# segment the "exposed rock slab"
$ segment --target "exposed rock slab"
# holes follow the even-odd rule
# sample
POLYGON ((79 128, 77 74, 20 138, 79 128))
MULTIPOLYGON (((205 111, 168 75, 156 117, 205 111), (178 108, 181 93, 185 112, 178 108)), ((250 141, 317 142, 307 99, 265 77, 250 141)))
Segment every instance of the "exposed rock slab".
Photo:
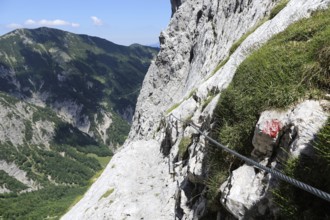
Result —
POLYGON ((115 155, 101 176, 92 186, 85 195, 83 199, 78 202, 62 219, 118 219, 174 219, 174 196, 177 183, 173 180, 168 172, 168 168, 167 158, 163 158, 159 150, 159 143, 152 140, 150 141, 133 141, 115 155), (101 197, 110 189, 114 190, 112 194, 105 198, 101 197))

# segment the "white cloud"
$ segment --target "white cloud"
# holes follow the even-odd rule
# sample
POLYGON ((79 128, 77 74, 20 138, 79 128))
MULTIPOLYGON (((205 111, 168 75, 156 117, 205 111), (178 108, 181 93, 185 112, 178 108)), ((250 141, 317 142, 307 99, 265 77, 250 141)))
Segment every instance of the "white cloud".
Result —
POLYGON ((69 25, 69 23, 63 20, 58 19, 54 20, 49 20, 43 19, 38 22, 39 25, 50 26, 65 26, 69 25))
POLYGON ((16 23, 12 23, 5 26, 10 29, 16 29, 21 28, 24 26, 16 23))
POLYGON ((76 27, 80 27, 80 24, 78 23, 70 22, 63 20, 59 19, 51 20, 44 19, 40 20, 37 21, 32 19, 28 19, 22 24, 13 23, 6 26, 7 28, 14 29, 25 27, 38 26, 46 26, 50 27, 59 26, 70 26, 76 28, 76 27))
POLYGON ((99 26, 103 25, 103 24, 102 20, 95 16, 91 16, 91 18, 93 22, 94 25, 99 26))
POLYGON ((36 23, 37 22, 31 19, 29 19, 25 21, 24 24, 27 25, 35 25, 36 23))
POLYGON ((78 23, 71 23, 71 26, 74 27, 80 27, 80 24, 78 23))

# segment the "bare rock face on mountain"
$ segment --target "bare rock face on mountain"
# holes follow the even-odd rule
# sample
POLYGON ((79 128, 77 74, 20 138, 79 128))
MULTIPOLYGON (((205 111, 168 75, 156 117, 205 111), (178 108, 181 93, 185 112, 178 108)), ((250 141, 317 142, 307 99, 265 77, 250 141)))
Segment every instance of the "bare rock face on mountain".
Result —
MULTIPOLYGON (((275 16, 269 18, 270 11, 279 2, 271 0, 249 0, 234 1, 189 0, 185 1, 171 1, 174 14, 167 29, 160 34, 160 51, 156 59, 150 66, 142 87, 129 136, 123 147, 113 158, 102 175, 83 198, 65 215, 63 219, 214 219, 223 215, 220 211, 209 217, 206 182, 208 181, 207 156, 207 141, 194 128, 186 125, 192 123, 208 134, 214 125, 214 114, 219 98, 231 82, 239 65, 253 52, 257 50, 273 36, 284 30, 291 24, 303 18, 310 16, 313 11, 328 7, 330 0, 292 0, 275 16), (233 50, 231 46, 250 30, 250 35, 233 50), (106 197, 109 190, 113 193, 106 197)), ((257 126, 253 143, 255 148, 251 153, 254 158, 261 161, 272 155, 279 142, 279 131, 294 140, 290 147, 291 151, 300 153, 309 151, 304 146, 326 121, 328 114, 319 101, 305 101, 284 113, 272 112, 272 116, 267 112, 263 113, 257 126), (301 122, 316 124, 313 129, 306 128, 301 122), (294 139, 295 131, 298 127, 302 132, 294 139), (299 111, 309 107, 312 111, 299 111), (317 110, 318 114, 311 114, 317 110), (309 119, 304 116, 309 115, 309 119)), ((225 185, 217 185, 222 196, 218 202, 230 213, 228 218, 270 217, 275 218, 276 208, 267 200, 273 183, 272 178, 262 172, 256 172, 252 166, 242 165, 234 170, 225 185)))

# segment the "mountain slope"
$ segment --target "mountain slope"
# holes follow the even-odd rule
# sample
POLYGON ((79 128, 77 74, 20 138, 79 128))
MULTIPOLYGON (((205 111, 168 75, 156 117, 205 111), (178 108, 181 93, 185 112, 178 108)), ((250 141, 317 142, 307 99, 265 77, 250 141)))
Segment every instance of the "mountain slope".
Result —
POLYGON ((14 98, 6 94, 0 93, 0 113, 1 117, 0 132, 0 171, 1 176, 0 195, 0 216, 5 219, 23 219, 30 218, 37 219, 49 216, 55 216, 63 212, 67 209, 77 196, 83 193, 86 188, 90 183, 90 179, 99 172, 102 168, 100 160, 109 160, 112 154, 108 147, 99 143, 89 136, 58 117, 51 109, 39 107, 14 98), (33 202, 33 206, 28 205, 33 202))
MULTIPOLYGON (((329 101, 323 100, 326 90, 320 87, 316 96, 311 92, 292 100, 288 88, 276 84, 276 94, 286 95, 279 99, 293 105, 285 109, 260 112, 250 111, 250 106, 271 108, 278 99, 269 100, 274 95, 266 93, 260 101, 266 101, 261 103, 254 99, 275 88, 271 80, 264 82, 262 76, 267 73, 279 82, 283 81, 296 82, 287 80, 280 64, 272 68, 272 59, 257 64, 248 62, 252 53, 258 50, 271 39, 297 21, 315 14, 315 11, 328 8, 330 0, 302 0, 280 1, 266 0, 218 1, 204 0, 171 1, 174 14, 168 27, 160 36, 161 48, 156 60, 150 67, 143 84, 129 137, 124 146, 114 157, 101 176, 80 201, 62 219, 211 219, 276 219, 278 208, 270 195, 276 184, 272 175, 258 171, 252 166, 213 149, 209 142, 187 123, 192 122, 200 127, 207 134, 213 134, 218 138, 236 148, 235 144, 244 142, 240 150, 249 158, 252 150, 260 156, 257 150, 261 150, 267 156, 254 158, 271 167, 281 158, 274 153, 275 158, 269 156, 268 148, 274 141, 273 136, 286 138, 290 154, 299 153, 295 149, 311 146, 310 142, 324 124, 329 114, 329 101), (257 145, 243 141, 253 139, 254 131, 257 145), (275 76, 271 74, 273 69, 281 71, 275 76), (217 123, 222 123, 221 131, 216 130, 217 123), (263 83, 261 88, 255 83, 257 79, 263 83), (110 189, 111 195, 102 197, 110 189), (269 72, 263 73, 264 68, 269 68, 269 72), (171 113, 182 120, 171 117, 171 113), (247 101, 237 104, 236 100, 247 101), (235 73, 241 82, 237 81, 235 73), (262 142, 265 136, 266 144, 262 142)), ((314 32, 312 28, 307 28, 299 37, 308 40, 314 32)), ((305 41, 293 40, 288 43, 300 51, 298 45, 305 45, 305 41)), ((329 38, 326 34, 324 42, 328 43, 329 38)), ((324 18, 327 25, 328 10, 324 18)), ((252 57, 259 62, 257 54, 252 57)), ((299 54, 306 53, 302 49, 299 54)))
POLYGON ((74 34, 54 29, 44 28, 40 28, 32 30, 24 29, 17 30, 1 37, 0 42, 0 71, 1 83, 0 90, 37 105, 50 107, 76 127, 107 144, 123 143, 125 134, 129 127, 126 121, 130 121, 135 108, 136 99, 146 71, 157 50, 152 48, 138 45, 133 45, 129 47, 120 46, 100 38, 74 34))
POLYGON ((145 74, 157 50, 135 44, 128 47, 120 46, 99 38, 85 35, 78 35, 50 28, 39 28, 34 30, 20 29, 0 37, 0 200, 0 218, 9 219, 32 219, 59 218, 77 198, 82 195, 89 186, 101 172, 112 156, 111 149, 123 143, 128 132, 137 97, 145 74))

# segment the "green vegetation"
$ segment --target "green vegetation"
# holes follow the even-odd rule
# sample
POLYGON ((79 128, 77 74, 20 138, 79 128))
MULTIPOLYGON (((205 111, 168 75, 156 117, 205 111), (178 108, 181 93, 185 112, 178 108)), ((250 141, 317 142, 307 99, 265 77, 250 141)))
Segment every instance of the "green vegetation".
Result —
MULTIPOLYGON (((59 30, 47 28, 38 28, 33 30, 26 29, 13 32, 0 38, 0 47, 4 56, 0 56, 0 67, 8 71, 15 68, 14 79, 22 86, 18 87, 12 83, 12 78, 4 78, 0 83, 0 91, 11 94, 17 94, 24 98, 29 98, 36 92, 49 94, 46 99, 47 107, 53 107, 55 102, 73 101, 82 106, 82 114, 89 117, 91 124, 91 129, 94 133, 95 138, 102 142, 101 137, 96 130, 97 125, 93 119, 103 110, 109 112, 115 117, 119 118, 113 123, 112 128, 107 131, 113 145, 122 144, 129 131, 129 123, 121 118, 127 108, 134 108, 143 80, 151 61, 158 51, 157 49, 140 45, 134 45, 127 47, 118 45, 100 38, 73 34, 59 30), (34 41, 29 44, 24 43, 20 36, 23 34, 34 41)), ((41 115, 34 116, 34 120, 45 118, 41 111, 41 115)), ((81 116, 80 121, 86 120, 81 116)), ((28 139, 30 134, 26 133, 28 139)))
POLYGON ((107 144, 109 145, 113 145, 117 144, 122 145, 126 139, 130 128, 130 126, 127 121, 126 121, 119 116, 114 114, 112 118, 113 121, 109 129, 108 130, 109 138, 107 144))
POLYGON ((89 157, 95 158, 98 161, 102 168, 105 168, 109 162, 111 160, 112 156, 108 156, 102 157, 98 156, 95 154, 90 153, 86 155, 89 157))
POLYGON ((274 18, 287 4, 290 1, 288 0, 280 0, 275 7, 271 10, 270 15, 270 19, 274 18))
POLYGON ((244 40, 258 28, 263 24, 270 18, 266 17, 253 27, 249 30, 234 43, 229 50, 229 54, 225 59, 221 60, 214 70, 213 70, 211 74, 207 79, 208 79, 212 76, 225 65, 228 61, 230 57, 243 42, 244 40))
POLYGON ((25 193, 19 196, 15 195, 7 196, 9 195, 0 196, 0 219, 21 219, 23 220, 28 219, 42 219, 51 218, 58 219, 65 213, 77 196, 83 194, 87 189, 87 187, 80 187, 58 186, 50 186, 37 191, 29 193, 25 193))
POLYGON ((14 178, 10 176, 5 172, 2 170, 0 170, 0 187, 5 187, 11 191, 14 192, 19 192, 27 188, 28 187, 14 178))
MULTIPOLYGON (((116 146, 121 145, 125 140, 128 134, 130 126, 129 122, 121 116, 128 109, 134 109, 143 80, 151 61, 159 49, 137 45, 127 47, 118 45, 100 38, 73 34, 59 30, 47 28, 38 28, 33 30, 24 29, 15 31, 0 38, 0 45, 2 56, 0 56, 0 67, 3 72, 12 71, 9 77, 4 77, 0 82, 0 104, 13 109, 13 113, 9 113, 6 117, 24 122, 24 144, 17 146, 9 142, 0 142, 0 159, 9 162, 14 162, 18 167, 26 172, 28 177, 39 183, 44 188, 40 191, 23 194, 18 194, 25 186, 1 170, 0 175, 0 184, 13 192, 0 195, 0 219, 32 219, 59 218, 71 204, 77 201, 111 159, 112 153, 109 149, 109 145, 116 146), (87 117, 90 122, 90 131, 94 136, 83 133, 75 127, 65 122, 52 109, 61 107, 61 103, 72 109, 77 107, 77 124, 84 124, 87 117), (47 121, 54 125, 55 131, 53 139, 48 143, 35 145, 33 132, 38 121, 47 121), (22 114, 15 113, 16 104, 30 98, 36 93, 43 95, 46 107, 42 108, 26 103, 22 104, 33 114, 31 118, 22 114), (101 123, 105 122, 104 112, 111 116, 112 124, 105 134, 99 134, 97 128, 101 123), (108 135, 107 143, 103 143, 102 135, 108 135), (23 34, 30 42, 22 39, 23 34)), ((40 127, 41 134, 51 139, 52 133, 40 127)))
MULTIPOLYGON (((241 37, 232 45, 229 51, 229 57, 225 60, 223 61, 223 65, 227 62, 230 56, 231 55, 235 52, 237 48, 241 45, 244 40, 258 28, 268 20, 268 17, 265 18, 259 22, 253 27, 249 30, 241 37)), ((219 70, 221 68, 220 66, 219 70)))
MULTIPOLYGON (((252 140, 254 128, 261 112, 271 108, 274 109, 286 109, 291 105, 306 99, 317 99, 322 98, 324 94, 329 92, 330 88, 330 72, 329 68, 330 64, 330 10, 314 13, 312 17, 308 19, 304 19, 292 25, 281 33, 275 36, 266 44, 257 51, 251 54, 238 68, 231 84, 221 95, 216 111, 216 119, 217 125, 213 132, 213 136, 220 142, 244 155, 249 155, 253 149, 252 140)), ((218 187, 224 180, 223 175, 228 176, 229 172, 239 166, 242 162, 225 152, 216 150, 209 146, 209 155, 210 179, 208 186, 210 191, 214 191, 214 181, 218 181, 218 187)))
POLYGON ((257 24, 249 30, 234 43, 229 50, 229 54, 227 58, 221 61, 217 66, 212 72, 210 76, 211 77, 212 76, 221 68, 228 62, 229 58, 250 34, 251 34, 258 28, 268 20, 273 18, 286 6, 289 1, 287 0, 281 0, 272 10, 270 13, 269 17, 267 17, 262 20, 257 24))
POLYGON ((188 137, 183 137, 180 142, 178 147, 179 147, 178 155, 181 160, 184 156, 184 155, 188 148, 191 143, 191 139, 188 137))
POLYGON ((228 57, 220 62, 219 63, 216 67, 212 72, 210 76, 211 77, 212 76, 219 70, 228 62, 229 58, 229 55, 228 57))
MULTIPOLYGON (((330 192, 330 119, 328 119, 327 123, 317 136, 313 144, 316 150, 316 154, 314 158, 304 157, 296 158, 292 158, 287 161, 284 171, 286 174, 326 192, 330 192)), ((276 202, 281 209, 280 215, 284 219, 326 219, 330 217, 329 203, 311 194, 284 182, 281 182, 279 189, 275 190, 273 194, 276 202)))
MULTIPOLYGON (((58 219, 67 209, 70 205, 79 199, 79 198, 101 172, 111 158, 112 152, 104 145, 100 144, 89 136, 70 125, 62 121, 51 109, 38 107, 25 103, 25 107, 33 111, 32 120, 26 120, 23 115, 19 115, 14 113, 10 116, 25 123, 25 140, 24 145, 15 147, 11 142, 4 142, 0 144, 0 160, 4 160, 8 162, 13 162, 21 169, 27 172, 27 176, 40 184, 43 188, 41 191, 18 194, 27 187, 3 171, 0 171, 0 184, 13 192, 0 195, 0 218, 9 219, 42 219, 48 216, 58 219), (37 121, 44 121, 46 120, 52 122, 55 126, 55 137, 48 148, 42 145, 36 146, 31 143, 32 135, 32 129, 37 121), (31 206, 27 205, 30 201, 36 204, 31 206), (55 193, 58 189, 59 193, 55 193)), ((6 103, 6 107, 15 109, 17 100, 0 92, 0 103, 6 103)))
POLYGON ((18 195, 16 192, 20 192, 22 185, 14 179, 8 179, 5 173, 4 176, 0 172, 1 181, 12 188, 7 187, 15 193, 13 193, 0 195, 0 210, 1 216, 5 219, 42 219, 49 216, 58 218, 65 213, 72 204, 78 201, 91 184, 95 181, 95 178, 101 174, 102 170, 111 157, 100 157, 94 154, 87 154, 79 152, 75 147, 64 145, 55 145, 51 146, 51 151, 44 150, 33 147, 23 149, 19 152, 10 151, 11 146, 2 145, 0 148, 1 157, 11 158, 15 164, 19 165, 21 169, 27 171, 29 177, 39 182, 45 188, 35 192, 18 195), (56 186, 51 182, 54 181, 60 185, 56 186), (51 181, 47 179, 51 176, 51 181), (33 202, 33 206, 28 204, 33 202))
POLYGON ((101 198, 99 199, 106 198, 111 195, 114 191, 114 189, 112 188, 108 190, 101 196, 101 198))
POLYGON ((183 101, 180 102, 175 104, 166 111, 166 114, 169 114, 170 113, 182 104, 183 101))
POLYGON ((32 123, 30 121, 26 120, 24 124, 25 124, 25 139, 26 141, 30 141, 31 140, 33 136, 32 123))
POLYGON ((202 107, 202 111, 205 109, 208 104, 212 101, 215 96, 213 94, 209 94, 206 100, 203 102, 202 107))

